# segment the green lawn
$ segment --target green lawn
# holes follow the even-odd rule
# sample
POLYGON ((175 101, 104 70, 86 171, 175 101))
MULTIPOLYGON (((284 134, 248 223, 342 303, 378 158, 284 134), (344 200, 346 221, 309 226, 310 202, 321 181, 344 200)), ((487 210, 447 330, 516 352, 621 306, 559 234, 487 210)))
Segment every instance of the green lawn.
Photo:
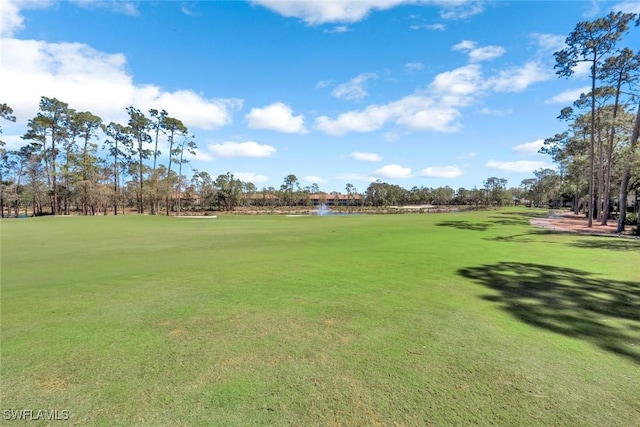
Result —
POLYGON ((638 426, 640 416, 640 241, 559 234, 529 227, 528 217, 544 211, 510 209, 490 212, 338 217, 224 216, 214 219, 188 219, 144 216, 2 220, 1 227, 1 406, 3 422, 8 409, 68 410, 70 423, 85 425, 230 425, 505 425, 638 426))

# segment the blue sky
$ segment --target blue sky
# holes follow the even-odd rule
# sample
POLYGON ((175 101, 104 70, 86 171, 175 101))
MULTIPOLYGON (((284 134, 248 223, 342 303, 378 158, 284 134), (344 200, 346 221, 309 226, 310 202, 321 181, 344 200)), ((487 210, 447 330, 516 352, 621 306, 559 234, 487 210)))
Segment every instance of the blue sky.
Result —
MULTIPOLYGON (((492 176, 507 178, 510 186, 517 186, 538 167, 553 167, 548 156, 536 154, 542 140, 563 130, 566 125, 556 119, 561 108, 569 104, 588 88, 588 68, 581 67, 570 80, 555 76, 553 52, 562 48, 566 37, 579 21, 592 20, 614 10, 640 13, 640 2, 522 1, 403 0, 307 1, 258 0, 254 1, 88 1, 5 0, 1 7, 2 47, 0 97, 15 110, 16 124, 3 122, 3 139, 12 149, 20 145, 27 121, 36 115, 40 96, 56 97, 78 110, 89 110, 107 121, 127 122, 125 107, 165 109, 188 126, 200 149, 190 166, 216 176, 229 171, 259 187, 279 187, 287 174, 295 174, 303 187, 316 182, 323 191, 343 191, 349 181, 361 192, 375 179, 409 188, 414 186, 472 188, 492 176)), ((623 43, 636 50, 640 45, 640 29, 635 28, 623 43)))

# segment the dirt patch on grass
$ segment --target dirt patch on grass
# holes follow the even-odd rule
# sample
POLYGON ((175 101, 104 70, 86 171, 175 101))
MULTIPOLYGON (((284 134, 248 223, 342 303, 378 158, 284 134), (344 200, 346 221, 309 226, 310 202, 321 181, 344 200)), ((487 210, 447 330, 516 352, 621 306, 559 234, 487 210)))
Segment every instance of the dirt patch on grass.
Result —
POLYGON ((323 321, 323 325, 327 327, 333 327, 337 326, 339 322, 338 319, 332 317, 324 320, 323 321))
POLYGON ((594 220, 591 229, 588 225, 588 219, 582 215, 576 215, 570 212, 548 216, 548 218, 534 218, 529 220, 530 224, 536 227, 558 231, 569 232, 592 235, 614 236, 632 238, 637 238, 631 234, 631 226, 627 226, 623 233, 617 233, 617 221, 613 220, 608 221, 608 225, 600 225, 599 221, 594 220))
POLYGON ((180 336, 186 334, 186 330, 182 328, 177 328, 169 331, 169 335, 174 336, 180 336))
POLYGON ((43 390, 48 393, 62 391, 67 389, 68 387, 67 381, 63 378, 50 375, 48 375, 40 380, 40 384, 43 390))

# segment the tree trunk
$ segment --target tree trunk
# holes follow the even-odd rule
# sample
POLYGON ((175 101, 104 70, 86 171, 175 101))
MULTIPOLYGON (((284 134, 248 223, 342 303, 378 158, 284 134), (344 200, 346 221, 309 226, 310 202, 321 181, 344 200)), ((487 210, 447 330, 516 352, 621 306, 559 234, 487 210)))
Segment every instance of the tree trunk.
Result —
POLYGON ((636 217, 636 221, 637 231, 639 231, 640 233, 640 187, 636 189, 635 207, 636 217))
POLYGON ((156 128, 155 141, 155 145, 153 155, 152 183, 152 202, 151 211, 152 215, 157 215, 159 208, 159 198, 157 194, 157 189, 158 185, 156 173, 157 160, 158 150, 158 143, 160 127, 159 121, 156 128))
POLYGON ((2 178, 0 174, 0 218, 4 218, 4 193, 3 189, 2 178))
POLYGON ((603 197, 604 191, 604 146, 600 129, 601 129, 600 121, 598 121, 598 183, 597 188, 596 199, 598 200, 597 217, 601 220, 603 219, 604 205, 606 202, 603 197))
POLYGON ((52 128, 51 138, 51 156, 52 178, 52 188, 53 192, 52 207, 52 214, 57 215, 61 213, 60 208, 61 203, 57 180, 57 170, 56 159, 57 155, 55 146, 56 140, 56 135, 55 128, 52 128))
POLYGON ((613 159, 613 152, 615 136, 616 122, 619 106, 619 98, 623 79, 623 75, 621 72, 618 76, 616 88, 616 93, 612 117, 612 124, 608 142, 607 165, 607 171, 605 185, 605 197, 606 203, 603 218, 600 225, 607 225, 610 214, 609 202, 611 198, 611 171, 613 167, 612 163, 613 159))
POLYGON ((580 181, 576 180, 576 190, 574 198, 574 214, 577 215, 579 214, 580 197, 579 192, 579 182, 580 181))
POLYGON ((179 217, 181 210, 181 173, 183 161, 184 146, 183 144, 180 154, 179 172, 178 175, 178 193, 177 210, 177 214, 179 217))
POLYGON ((117 138, 115 143, 114 160, 114 206, 113 204, 114 211, 114 215, 118 215, 118 180, 119 182, 118 175, 117 153, 118 147, 117 142, 117 138))
POLYGON ((601 225, 607 225, 609 219, 611 215, 611 211, 610 207, 611 201, 611 181, 612 157, 610 153, 608 153, 607 158, 606 172, 604 176, 604 191, 603 195, 604 203, 602 217, 601 221, 601 225))
POLYGON ((634 126, 630 142, 630 152, 629 159, 625 164, 620 187, 619 197, 620 215, 618 221, 617 232, 620 233, 625 230, 625 225, 627 206, 628 190, 631 173, 631 168, 632 158, 635 152, 640 132, 640 102, 639 105, 634 126))
POLYGON ((142 144, 140 141, 139 154, 139 177, 138 175, 139 182, 138 195, 137 199, 138 207, 138 213, 144 213, 143 200, 143 174, 142 170, 143 166, 142 160, 143 160, 142 148, 142 144))
POLYGON ((45 167, 45 172, 47 180, 48 189, 53 187, 52 186, 52 181, 51 177, 50 164, 47 151, 46 135, 46 131, 43 137, 42 142, 43 142, 42 147, 42 158, 44 159, 45 167))
POLYGON ((588 218, 588 226, 590 229, 593 225, 593 219, 595 215, 595 190, 594 181, 595 175, 594 167, 595 147, 595 98, 596 82, 597 60, 597 52, 594 51, 591 69, 591 114, 590 123, 591 127, 590 134, 589 163, 589 175, 588 218))
MULTIPOLYGON (((166 215, 169 216, 170 214, 170 201, 172 201, 173 191, 171 187, 170 181, 170 177, 172 161, 173 148, 174 136, 174 131, 172 128, 169 139, 170 143, 169 156, 169 161, 167 173, 167 185, 166 208, 166 215)), ((179 216, 179 211, 178 214, 179 216)))

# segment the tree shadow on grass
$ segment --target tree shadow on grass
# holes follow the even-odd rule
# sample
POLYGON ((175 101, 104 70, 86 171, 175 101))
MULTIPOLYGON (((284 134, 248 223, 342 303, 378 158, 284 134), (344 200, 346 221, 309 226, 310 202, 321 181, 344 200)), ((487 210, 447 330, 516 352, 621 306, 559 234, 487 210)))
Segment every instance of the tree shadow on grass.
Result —
MULTIPOLYGON (((595 249, 636 252, 640 255, 640 241, 635 239, 622 238, 615 235, 607 236, 581 236, 580 234, 567 231, 561 231, 546 229, 536 229, 529 230, 524 233, 484 238, 484 240, 497 242, 520 243, 527 243, 541 240, 532 238, 535 236, 551 236, 556 235, 573 236, 580 236, 580 239, 565 243, 567 246, 584 249, 595 249)), ((561 242, 548 240, 546 243, 559 243, 561 242)))
POLYGON ((468 221, 443 221, 436 224, 438 226, 445 227, 449 227, 466 230, 479 231, 486 231, 492 225, 488 223, 476 223, 468 221))
POLYGON ((502 242, 525 243, 526 243, 535 241, 531 238, 530 238, 528 233, 522 233, 524 234, 519 234, 503 236, 498 236, 490 238, 483 239, 489 241, 502 242))
POLYGON ((623 281, 600 278, 591 273, 575 269, 546 265, 528 263, 500 262, 500 263, 460 269, 457 273, 499 293, 485 296, 482 299, 498 303, 505 310, 516 318, 529 324, 571 337, 588 341, 604 350, 640 363, 640 282, 623 281))
POLYGON ((485 231, 492 227, 499 226, 526 225, 529 223, 529 218, 538 218, 548 216, 544 213, 538 212, 499 212, 489 217, 490 221, 484 222, 456 221, 442 221, 436 224, 438 226, 449 227, 466 230, 477 231, 485 231))
POLYGON ((511 226, 514 225, 525 225, 529 223, 527 219, 523 218, 507 218, 497 217, 493 216, 495 217, 489 217, 493 219, 491 219, 491 223, 497 225, 511 226))
POLYGON ((640 241, 636 240, 611 237, 603 237, 605 238, 579 240, 570 243, 570 246, 579 248, 590 249, 601 249, 619 251, 636 251, 640 256, 640 241))
POLYGON ((547 211, 536 211, 532 212, 500 212, 496 214, 499 215, 507 217, 511 217, 534 218, 544 218, 549 216, 549 212, 547 211))
POLYGON ((493 224, 500 225, 525 225, 529 224, 530 219, 539 218, 546 218, 549 216, 548 212, 497 212, 496 214, 489 216, 493 224))
POLYGON ((490 238, 485 238, 485 240, 490 241, 502 242, 525 243, 536 241, 540 241, 535 239, 531 238, 531 236, 538 236, 561 235, 566 235, 567 232, 556 231, 552 230, 542 229, 534 229, 523 233, 511 235, 502 236, 498 236, 490 238))

